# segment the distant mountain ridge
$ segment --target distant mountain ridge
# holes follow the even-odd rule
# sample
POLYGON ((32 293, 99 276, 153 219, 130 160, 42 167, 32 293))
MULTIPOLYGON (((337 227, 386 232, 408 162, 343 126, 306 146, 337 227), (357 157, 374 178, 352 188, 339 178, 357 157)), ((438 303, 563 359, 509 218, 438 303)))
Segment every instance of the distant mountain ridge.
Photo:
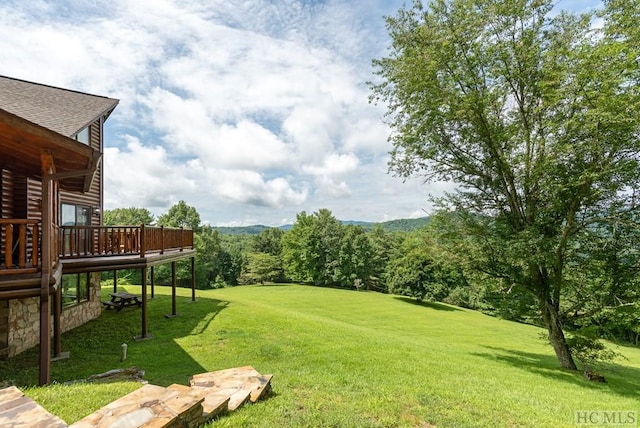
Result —
MULTIPOLYGON (((401 231, 408 232, 420 229, 426 226, 429 221, 429 217, 423 217, 414 219, 399 219, 376 223, 377 222, 369 222, 352 220, 342 221, 343 225, 354 225, 363 227, 366 231, 373 229, 376 224, 380 224, 388 232, 399 232, 401 231)), ((234 227, 213 227, 213 229, 224 235, 256 235, 271 227, 263 225, 250 225, 252 226, 234 227)), ((292 224, 280 226, 278 228, 286 231, 291 229, 292 224)))

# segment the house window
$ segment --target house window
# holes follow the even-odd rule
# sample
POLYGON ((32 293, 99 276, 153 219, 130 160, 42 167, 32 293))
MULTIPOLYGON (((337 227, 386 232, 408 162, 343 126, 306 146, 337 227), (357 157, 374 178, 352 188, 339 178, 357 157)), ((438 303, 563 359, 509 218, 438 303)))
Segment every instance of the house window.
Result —
POLYGON ((75 226, 91 226, 91 207, 68 204, 61 204, 61 226, 73 226, 62 231, 63 235, 61 237, 63 249, 62 251, 63 255, 67 255, 72 254, 76 255, 87 254, 92 247, 90 240, 92 236, 91 231, 84 227, 72 227, 75 226))
POLYGON ((83 129, 76 134, 75 139, 79 142, 84 144, 89 145, 89 126, 87 126, 87 127, 83 129))
POLYGON ((61 222, 63 226, 91 225, 91 208, 87 206, 74 205, 70 204, 61 204, 61 222))
POLYGON ((62 308, 67 308, 89 300, 89 292, 90 286, 89 273, 82 273, 80 274, 68 274, 62 275, 61 282, 61 304, 62 308))
MULTIPOLYGON (((90 286, 89 273, 82 273, 78 274, 63 274, 61 281, 61 304, 62 308, 68 308, 89 300, 89 292, 90 286)), ((61 206, 61 221, 63 226, 87 226, 91 224, 91 208, 87 206, 68 204, 63 203, 61 206)), ((72 239, 71 234, 64 234, 65 244, 65 248, 70 248, 71 241, 76 242, 76 245, 86 249, 87 230, 82 229, 75 232, 72 239)), ((80 251, 77 247, 74 251, 80 251)))

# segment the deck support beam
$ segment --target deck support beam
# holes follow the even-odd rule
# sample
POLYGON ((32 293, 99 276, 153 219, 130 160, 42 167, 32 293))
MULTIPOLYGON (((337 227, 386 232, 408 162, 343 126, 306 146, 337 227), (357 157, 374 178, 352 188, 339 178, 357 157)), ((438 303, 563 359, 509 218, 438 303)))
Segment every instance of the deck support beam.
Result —
POLYGON ((57 287, 56 293, 54 295, 54 301, 52 302, 53 308, 53 318, 54 326, 53 324, 54 333, 53 354, 54 358, 60 358, 62 353, 61 346, 61 291, 61 287, 57 287))
MULTIPOLYGON (((39 325, 40 331, 40 364, 39 383, 41 386, 49 384, 50 380, 51 348, 51 338, 50 334, 51 326, 51 308, 49 296, 49 283, 51 267, 51 250, 52 206, 52 197, 51 193, 52 181, 50 173, 51 173, 54 165, 48 165, 48 171, 43 171, 42 190, 42 241, 41 245, 42 261, 40 300, 40 309, 39 307, 40 321, 39 325)), ((43 155, 42 165, 45 170, 45 163, 50 160, 43 155)))
POLYGON ((191 257, 191 283, 192 297, 192 301, 196 301, 196 297, 195 288, 196 290, 195 284, 196 286, 195 277, 195 257, 191 257))
MULTIPOLYGON (((41 293, 40 300, 40 365, 39 382, 40 386, 47 385, 50 381, 50 354, 51 350, 50 337, 50 308, 48 291, 45 293, 41 293)), ((46 281, 47 287, 48 288, 48 281, 46 281)), ((45 282, 43 278, 43 283, 45 282)))
POLYGON ((151 298, 153 299, 155 296, 155 279, 154 266, 152 266, 150 267, 151 291, 151 298))
POLYGON ((142 329, 140 339, 146 339, 148 334, 147 329, 147 272, 147 268, 143 267, 141 270, 142 276, 142 309, 141 324, 142 322, 141 331, 142 329))
POLYGON ((176 273, 176 262, 172 260, 171 264, 172 274, 172 316, 177 316, 176 299, 176 288, 177 284, 176 273))

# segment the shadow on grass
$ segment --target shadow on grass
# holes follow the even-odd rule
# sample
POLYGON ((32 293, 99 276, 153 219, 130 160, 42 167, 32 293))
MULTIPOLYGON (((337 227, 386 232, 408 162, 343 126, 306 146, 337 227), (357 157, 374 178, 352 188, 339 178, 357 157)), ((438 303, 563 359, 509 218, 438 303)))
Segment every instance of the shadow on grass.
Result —
POLYGON ((279 283, 269 282, 265 282, 263 283, 251 284, 256 286, 273 287, 289 287, 293 285, 292 283, 279 283))
POLYGON ((419 301, 413 298, 406 297, 402 296, 394 296, 394 299, 407 303, 432 309, 436 310, 445 311, 460 311, 462 310, 448 305, 436 302, 423 301, 419 301))
POLYGON ((552 355, 547 355, 486 346, 492 352, 482 353, 473 353, 473 355, 485 358, 492 361, 499 361, 520 369, 555 380, 571 383, 584 388, 606 391, 610 391, 621 396, 639 398, 640 394, 640 369, 614 364, 607 364, 601 372, 607 378, 607 383, 592 382, 584 378, 581 371, 573 371, 565 369, 559 367, 557 358, 552 355))
MULTIPOLYGON (((177 296, 177 317, 167 319, 163 315, 172 310, 172 300, 170 295, 156 293, 155 299, 147 301, 147 325, 150 338, 146 340, 134 340, 141 332, 142 324, 141 319, 142 311, 136 307, 127 307, 119 311, 103 309, 99 317, 62 335, 62 351, 70 352, 70 358, 51 363, 51 381, 57 383, 85 379, 92 375, 119 368, 137 367, 145 371, 144 379, 156 385, 167 386, 173 383, 186 384, 190 375, 208 371, 180 346, 179 339, 188 336, 200 335, 209 329, 216 316, 227 306, 229 302, 198 296, 195 302, 184 296, 177 296), (127 343, 127 359, 121 362, 122 346, 127 343)), ((5 361, 0 361, 0 381, 6 380, 20 387, 25 387, 38 384, 39 347, 35 347, 5 361)), ((130 293, 139 294, 139 288, 131 287, 130 293)), ((203 339, 202 347, 215 346, 203 339)))

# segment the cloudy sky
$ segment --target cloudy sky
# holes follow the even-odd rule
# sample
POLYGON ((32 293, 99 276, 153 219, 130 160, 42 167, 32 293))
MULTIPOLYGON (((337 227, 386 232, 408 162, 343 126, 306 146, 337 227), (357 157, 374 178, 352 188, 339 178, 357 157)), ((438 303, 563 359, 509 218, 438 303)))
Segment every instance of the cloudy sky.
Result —
MULTIPOLYGON (((23 0, 0 0, 0 74, 116 98, 121 102, 107 123, 105 141, 105 208, 146 207, 158 216, 181 199, 197 209, 204 223, 221 226, 261 224, 275 226, 294 222, 297 212, 329 208, 338 219, 376 221, 424 216, 430 209, 428 195, 443 192, 446 184, 424 184, 418 179, 403 181, 387 172, 389 130, 382 121, 384 107, 369 104, 367 80, 372 78, 371 59, 384 55, 388 42, 383 16, 393 14, 405 3, 401 0, 23 0)), ((597 6, 600 0, 558 0, 560 7, 576 10, 597 6)))

